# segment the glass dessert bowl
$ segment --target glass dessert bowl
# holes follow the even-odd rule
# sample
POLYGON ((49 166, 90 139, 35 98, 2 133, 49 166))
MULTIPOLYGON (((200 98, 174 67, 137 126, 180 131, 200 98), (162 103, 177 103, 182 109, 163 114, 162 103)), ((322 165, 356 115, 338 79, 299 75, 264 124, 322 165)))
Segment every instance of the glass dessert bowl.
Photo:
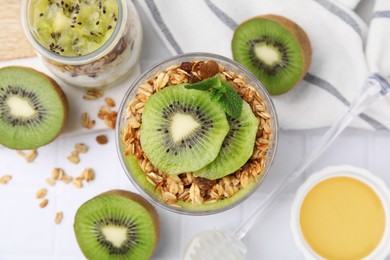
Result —
POLYGON ((120 0, 85 1, 65 0, 61 1, 29 0, 21 0, 21 14, 22 24, 26 37, 37 52, 38 56, 47 68, 58 78, 71 85, 86 88, 102 88, 114 86, 132 72, 138 62, 142 43, 142 27, 137 11, 132 1, 120 0))
POLYGON ((173 57, 158 64, 147 71, 133 84, 125 95, 118 112, 116 143, 119 157, 126 174, 139 191, 157 205, 174 212, 192 215, 204 215, 217 213, 231 208, 243 201, 258 188, 267 174, 274 158, 277 143, 278 129, 277 117, 270 97, 259 81, 249 72, 236 62, 219 55, 204 53, 190 53, 173 57))

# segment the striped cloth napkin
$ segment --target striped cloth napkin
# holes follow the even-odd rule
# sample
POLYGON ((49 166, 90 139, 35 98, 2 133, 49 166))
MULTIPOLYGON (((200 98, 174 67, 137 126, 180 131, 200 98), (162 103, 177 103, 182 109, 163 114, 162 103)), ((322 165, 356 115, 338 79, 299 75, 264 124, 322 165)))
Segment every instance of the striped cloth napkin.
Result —
MULTIPOLYGON (((328 126, 335 122, 346 109, 370 72, 380 72, 384 76, 389 76, 390 72, 390 4, 388 0, 377 0, 369 28, 353 10, 360 0, 246 0, 242 1, 230 0, 146 0, 138 2, 155 28, 157 32, 173 55, 188 52, 210 52, 232 58, 231 41, 233 33, 238 24, 254 16, 265 14, 278 14, 289 18, 301 26, 309 36, 313 50, 312 63, 308 73, 300 83, 290 92, 273 98, 277 111, 281 127, 285 129, 307 129, 328 126), (367 40, 367 51, 365 51, 365 44, 367 40)), ((390 129, 390 99, 380 103, 362 113, 351 125, 355 127, 374 129, 390 129)))

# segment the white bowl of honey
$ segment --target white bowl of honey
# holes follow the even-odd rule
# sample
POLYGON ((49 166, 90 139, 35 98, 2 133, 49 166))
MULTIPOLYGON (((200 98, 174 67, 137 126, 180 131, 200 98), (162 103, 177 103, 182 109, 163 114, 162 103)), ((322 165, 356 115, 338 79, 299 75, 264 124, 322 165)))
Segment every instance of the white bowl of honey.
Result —
POLYGON ((383 181, 366 170, 349 166, 338 166, 326 168, 310 176, 298 190, 292 206, 291 226, 295 243, 306 259, 385 259, 390 253, 390 192, 383 181))

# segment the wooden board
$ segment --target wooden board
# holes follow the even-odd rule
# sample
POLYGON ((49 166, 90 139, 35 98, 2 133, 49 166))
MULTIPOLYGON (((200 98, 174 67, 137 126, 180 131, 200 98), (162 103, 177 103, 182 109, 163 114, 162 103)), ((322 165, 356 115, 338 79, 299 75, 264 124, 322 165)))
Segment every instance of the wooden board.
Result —
POLYGON ((20 12, 20 0, 1 0, 0 17, 0 60, 8 60, 29 57, 37 55, 29 43, 24 33, 21 25, 20 12))

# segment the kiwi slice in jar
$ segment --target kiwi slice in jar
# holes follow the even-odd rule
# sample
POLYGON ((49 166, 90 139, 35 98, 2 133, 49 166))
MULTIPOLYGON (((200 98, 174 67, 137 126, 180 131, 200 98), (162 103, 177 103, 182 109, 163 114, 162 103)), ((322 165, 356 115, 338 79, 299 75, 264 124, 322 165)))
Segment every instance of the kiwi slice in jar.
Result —
POLYGON ((210 180, 214 180, 225 176, 234 172, 244 165, 253 154, 254 145, 259 122, 253 113, 248 103, 244 102, 241 114, 238 118, 227 117, 230 129, 224 140, 218 155, 215 160, 214 160, 203 168, 193 173, 197 176, 202 177, 210 180))
POLYGON ((91 53, 101 47, 110 37, 115 29, 118 18, 118 5, 117 0, 32 0, 29 6, 30 26, 34 36, 41 45, 52 52, 62 56, 82 56, 91 53))
POLYGON ((132 259, 143 260, 150 259, 156 248, 159 237, 160 227, 158 214, 154 207, 145 199, 141 196, 132 192, 121 190, 112 190, 101 194, 91 199, 80 206, 76 213, 74 221, 74 230, 76 238, 81 250, 87 259, 132 259))
POLYGON ((302 79, 309 69, 312 51, 310 42, 308 37, 304 30, 298 25, 292 21, 284 17, 276 15, 263 15, 251 19, 244 22, 238 26, 234 33, 232 41, 232 46, 233 58, 252 72, 266 88, 270 95, 279 95, 287 92, 293 88, 302 79))
POLYGON ((65 124, 68 116, 68 104, 65 94, 56 82, 47 76, 33 69, 22 67, 3 67, 0 71, 0 144, 12 149, 23 150, 34 149, 49 143, 59 135, 65 124))

